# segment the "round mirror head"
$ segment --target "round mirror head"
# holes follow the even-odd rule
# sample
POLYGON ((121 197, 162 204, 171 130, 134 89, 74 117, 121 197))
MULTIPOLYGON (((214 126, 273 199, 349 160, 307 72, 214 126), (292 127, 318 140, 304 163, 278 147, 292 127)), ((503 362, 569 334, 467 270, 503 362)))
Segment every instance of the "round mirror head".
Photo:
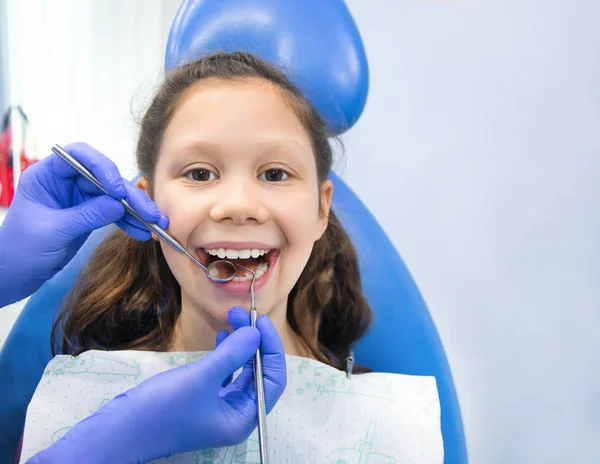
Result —
POLYGON ((218 260, 209 264, 207 268, 207 274, 210 279, 215 282, 221 283, 225 283, 231 281, 235 277, 236 273, 236 266, 229 261, 225 260, 218 260))

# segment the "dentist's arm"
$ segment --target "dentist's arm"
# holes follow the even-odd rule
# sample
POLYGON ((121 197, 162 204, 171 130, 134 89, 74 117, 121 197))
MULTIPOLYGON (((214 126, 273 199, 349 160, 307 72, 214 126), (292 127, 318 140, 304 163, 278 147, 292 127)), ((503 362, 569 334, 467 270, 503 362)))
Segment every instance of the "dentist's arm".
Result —
MULTIPOLYGON (((93 230, 115 223, 132 237, 142 241, 150 239, 150 233, 146 227, 127 213, 118 201, 104 194, 57 155, 52 154, 28 168, 23 172, 7 215, 0 227, 0 308, 29 296, 70 261, 93 230)), ((142 218, 150 222, 158 222, 164 229, 169 223, 145 193, 121 177, 116 165, 108 158, 84 143, 75 143, 65 147, 66 151, 91 171, 100 181, 111 195, 119 199, 125 198, 140 214, 142 218)))
POLYGON ((247 439, 257 424, 257 404, 253 376, 252 357, 260 345, 262 350, 265 393, 267 412, 271 411, 283 393, 287 382, 286 362, 282 343, 275 328, 267 316, 259 316, 257 328, 249 327, 249 315, 241 308, 233 307, 229 313, 229 322, 236 330, 230 335, 225 331, 218 334, 216 350, 196 362, 158 374, 112 400, 97 413, 74 426, 69 432, 49 448, 28 460, 26 464, 86 463, 90 464, 119 463, 143 463, 189 451, 237 445, 247 439), (243 366, 241 374, 232 382, 231 375, 243 366))

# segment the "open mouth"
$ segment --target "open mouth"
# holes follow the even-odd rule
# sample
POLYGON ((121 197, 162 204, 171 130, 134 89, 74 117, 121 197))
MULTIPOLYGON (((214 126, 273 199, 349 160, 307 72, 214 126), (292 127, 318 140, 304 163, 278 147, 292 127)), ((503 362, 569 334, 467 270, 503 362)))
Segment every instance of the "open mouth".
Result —
MULTIPOLYGON (((235 250, 219 248, 220 249, 212 249, 198 248, 196 252, 201 263, 207 266, 213 262, 220 260, 226 260, 244 267, 254 272, 257 280, 264 275, 275 262, 279 253, 276 249, 269 250, 261 249, 255 249, 235 250)), ((245 269, 237 266, 236 276, 231 280, 237 282, 252 281, 252 274, 245 269)))

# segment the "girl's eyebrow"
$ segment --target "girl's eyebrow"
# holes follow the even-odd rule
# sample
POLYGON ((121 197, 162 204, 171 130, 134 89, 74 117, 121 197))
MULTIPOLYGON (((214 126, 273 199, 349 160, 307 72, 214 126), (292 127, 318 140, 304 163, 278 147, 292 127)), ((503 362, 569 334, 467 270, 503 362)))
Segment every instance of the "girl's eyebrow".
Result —
MULTIPOLYGON (((174 161, 178 164, 182 164, 194 161, 201 155, 212 157, 219 157, 223 154, 224 150, 221 144, 206 140, 198 139, 181 144, 172 150, 174 161)), ((257 143, 258 150, 262 155, 282 154, 293 155, 299 157, 303 157, 311 148, 294 138, 278 138, 257 143)))
POLYGON ((176 146, 172 151, 173 156, 179 158, 178 161, 185 159, 194 159, 200 154, 212 155, 217 154, 222 150, 222 147, 216 143, 204 140, 197 139, 197 140, 186 141, 176 146))

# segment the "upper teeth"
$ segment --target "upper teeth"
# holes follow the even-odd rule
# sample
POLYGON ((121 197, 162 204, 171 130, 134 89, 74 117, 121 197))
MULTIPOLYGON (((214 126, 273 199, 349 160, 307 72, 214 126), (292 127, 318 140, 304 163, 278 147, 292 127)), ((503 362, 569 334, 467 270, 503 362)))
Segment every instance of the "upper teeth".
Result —
POLYGON ((271 250, 265 249, 245 249, 239 250, 219 248, 213 249, 205 249, 206 252, 213 256, 217 256, 221 259, 227 258, 228 259, 247 259, 251 257, 256 258, 263 255, 268 253, 271 250))

